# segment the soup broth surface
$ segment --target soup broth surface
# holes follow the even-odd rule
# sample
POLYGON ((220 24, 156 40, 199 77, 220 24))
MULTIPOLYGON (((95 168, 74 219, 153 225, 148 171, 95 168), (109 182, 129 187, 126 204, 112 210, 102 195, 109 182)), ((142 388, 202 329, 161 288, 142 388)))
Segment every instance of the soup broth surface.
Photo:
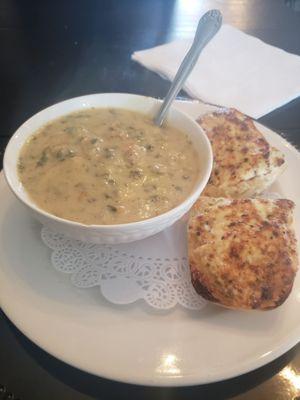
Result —
POLYGON ((159 215, 173 208, 183 201, 191 192, 196 182, 199 171, 199 162, 197 153, 187 135, 171 126, 157 127, 148 116, 139 113, 121 109, 93 108, 63 116, 48 123, 31 136, 21 149, 18 166, 20 180, 33 201, 41 208, 58 217, 86 224, 117 224, 138 221, 159 215))

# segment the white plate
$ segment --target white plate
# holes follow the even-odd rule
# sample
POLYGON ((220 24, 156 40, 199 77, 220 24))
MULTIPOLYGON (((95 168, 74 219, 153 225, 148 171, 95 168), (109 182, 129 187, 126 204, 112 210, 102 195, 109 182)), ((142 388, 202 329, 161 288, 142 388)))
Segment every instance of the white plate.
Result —
MULTIPOLYGON (((9 191, 2 175, 0 181, 0 303, 5 313, 22 332, 38 345, 61 360, 91 373, 108 378, 132 383, 150 385, 186 385, 206 383, 221 380, 242 374, 268 363, 295 345, 300 340, 300 273, 297 278, 289 299, 278 309, 266 312, 237 312, 210 305, 200 312, 191 311, 178 307, 168 312, 160 312, 149 308, 141 302, 128 306, 114 306, 103 299, 97 288, 78 290, 70 283, 68 277, 55 271, 50 264, 50 251, 40 240, 40 225, 32 219, 9 191)), ((282 138, 262 126, 266 139, 285 153, 288 167, 273 189, 297 203, 295 216, 297 223, 296 229, 299 238, 300 228, 300 190, 299 186, 300 154, 282 138)), ((196 103, 183 103, 178 106, 195 117, 203 111, 203 106, 196 103)))

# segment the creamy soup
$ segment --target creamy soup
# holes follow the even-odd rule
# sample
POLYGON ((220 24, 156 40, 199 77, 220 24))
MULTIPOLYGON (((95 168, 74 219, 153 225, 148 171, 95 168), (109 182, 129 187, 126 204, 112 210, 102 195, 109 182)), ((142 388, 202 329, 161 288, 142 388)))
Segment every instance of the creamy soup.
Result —
POLYGON ((138 221, 159 215, 173 208, 183 201, 191 192, 195 184, 199 170, 199 161, 195 149, 186 134, 170 126, 156 127, 150 118, 142 114, 120 109, 94 108, 66 115, 50 122, 31 136, 21 149, 18 166, 20 180, 34 202, 41 208, 56 216, 86 224, 117 224, 138 221))

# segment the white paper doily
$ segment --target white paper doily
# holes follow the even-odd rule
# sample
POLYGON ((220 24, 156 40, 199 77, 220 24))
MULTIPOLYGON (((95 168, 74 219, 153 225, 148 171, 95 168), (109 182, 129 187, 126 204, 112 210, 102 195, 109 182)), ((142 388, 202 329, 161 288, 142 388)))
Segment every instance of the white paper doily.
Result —
POLYGON ((41 234, 43 242, 52 250, 51 258, 53 267, 60 272, 70 274, 72 284, 80 288, 89 288, 95 286, 99 286, 104 297, 114 304, 128 304, 142 298, 149 306, 160 309, 170 309, 178 304, 189 309, 202 309, 207 303, 196 293, 191 283, 190 274, 187 257, 186 230, 186 221, 181 220, 170 228, 152 237, 137 242, 117 245, 101 245, 85 243, 68 238, 62 234, 53 232, 43 226, 41 234))

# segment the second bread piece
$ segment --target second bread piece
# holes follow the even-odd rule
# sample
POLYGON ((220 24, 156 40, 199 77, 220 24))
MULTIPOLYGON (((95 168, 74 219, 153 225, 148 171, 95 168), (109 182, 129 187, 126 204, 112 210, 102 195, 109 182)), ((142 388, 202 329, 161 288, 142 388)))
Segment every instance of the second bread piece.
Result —
POLYGON ((260 193, 270 186, 282 171, 284 167, 284 158, 282 153, 278 150, 270 145, 256 127, 252 119, 233 109, 226 110, 205 115, 198 121, 210 140, 212 145, 214 157, 214 163, 212 173, 208 184, 203 194, 207 196, 218 197, 243 198, 255 196, 260 193))
POLYGON ((296 241, 292 227, 293 210, 294 206, 293 202, 289 200, 248 199, 232 200, 220 198, 201 197, 191 210, 188 232, 189 260, 193 285, 198 293, 208 300, 236 309, 272 309, 283 303, 291 291, 295 276, 298 262, 296 247, 296 241))

